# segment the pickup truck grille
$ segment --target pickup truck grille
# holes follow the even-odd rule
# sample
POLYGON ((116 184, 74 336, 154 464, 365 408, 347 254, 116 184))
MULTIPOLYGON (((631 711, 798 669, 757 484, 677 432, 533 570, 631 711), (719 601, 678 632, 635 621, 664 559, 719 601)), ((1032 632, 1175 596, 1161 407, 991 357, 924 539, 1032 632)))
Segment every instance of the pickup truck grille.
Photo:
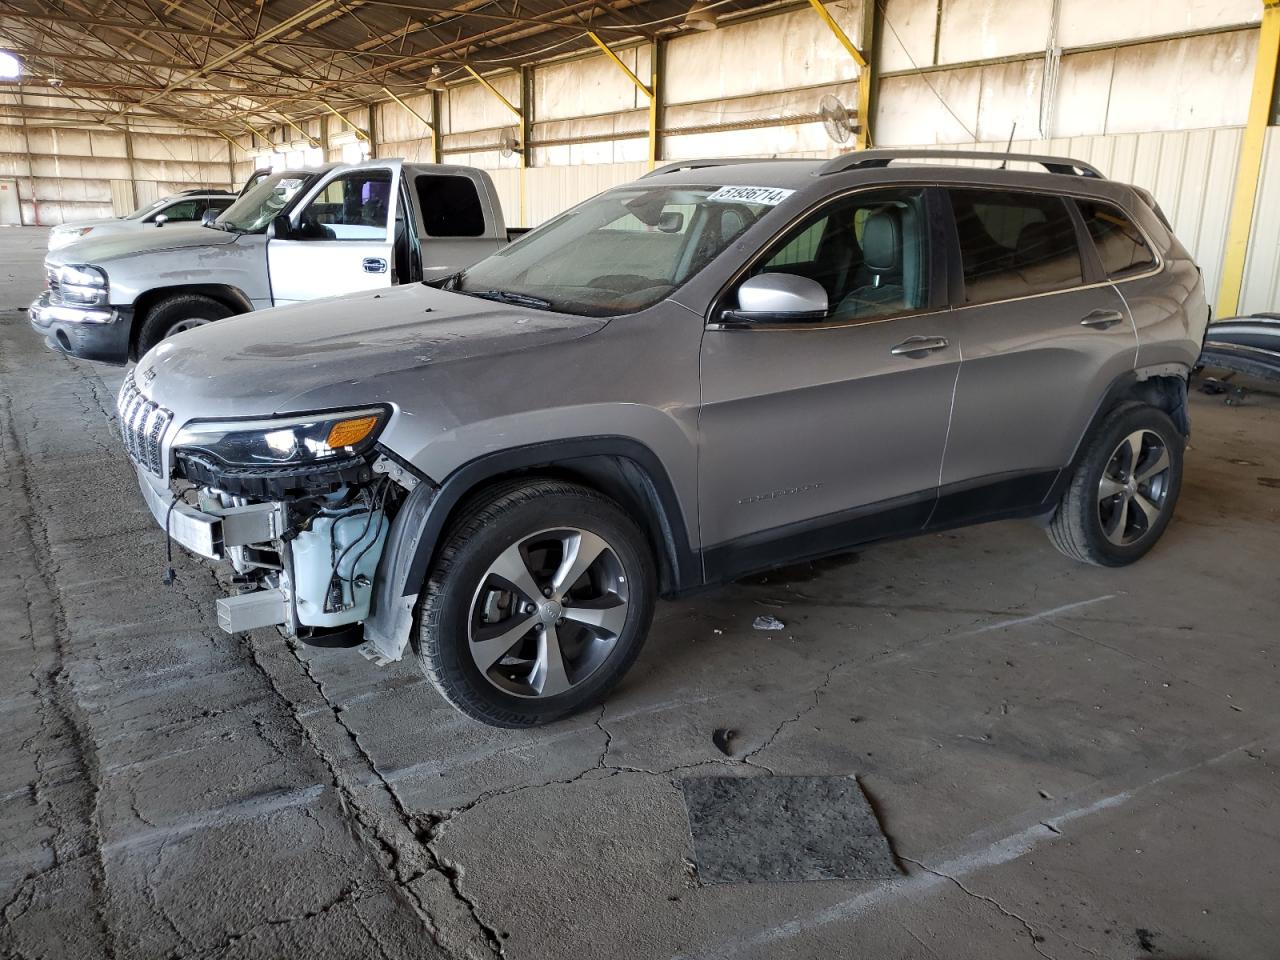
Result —
POLYGON ((164 476, 162 439, 173 417, 171 412, 145 398, 137 388, 133 371, 129 371, 116 400, 123 441, 130 458, 156 476, 164 476))

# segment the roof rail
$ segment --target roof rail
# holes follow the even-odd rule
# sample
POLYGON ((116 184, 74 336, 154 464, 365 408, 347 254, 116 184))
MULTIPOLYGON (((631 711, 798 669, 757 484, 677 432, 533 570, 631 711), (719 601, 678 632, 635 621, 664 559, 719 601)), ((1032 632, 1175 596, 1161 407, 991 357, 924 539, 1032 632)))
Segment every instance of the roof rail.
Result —
POLYGON ((644 174, 640 179, 644 179, 670 173, 729 165, 760 163, 771 163, 804 162, 801 158, 715 158, 679 161, 666 164, 644 174))
POLYGON ((1092 165, 1076 159, 1047 155, 1012 153, 1000 151, 987 151, 907 148, 903 149, 874 149, 857 151, 834 158, 823 165, 817 175, 825 175, 863 168, 884 167, 897 160, 926 159, 954 159, 1016 161, 1040 164, 1050 173, 1105 179, 1102 173, 1092 165))

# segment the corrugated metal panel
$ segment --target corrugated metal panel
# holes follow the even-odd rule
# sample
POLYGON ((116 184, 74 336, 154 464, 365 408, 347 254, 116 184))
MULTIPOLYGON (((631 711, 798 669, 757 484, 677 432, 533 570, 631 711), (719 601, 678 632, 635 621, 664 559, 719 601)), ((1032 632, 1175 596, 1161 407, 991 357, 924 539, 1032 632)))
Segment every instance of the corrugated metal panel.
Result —
POLYGON ((1280 311, 1280 127, 1271 127, 1266 132, 1262 167, 1242 291, 1241 313, 1280 311))

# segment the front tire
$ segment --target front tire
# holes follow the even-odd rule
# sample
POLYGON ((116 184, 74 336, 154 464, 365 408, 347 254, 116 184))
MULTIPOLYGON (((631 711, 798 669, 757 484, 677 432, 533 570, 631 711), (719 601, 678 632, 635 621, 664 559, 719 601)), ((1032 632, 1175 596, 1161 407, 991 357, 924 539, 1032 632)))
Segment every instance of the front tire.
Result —
POLYGON ((615 502, 592 490, 569 482, 520 481, 495 489, 467 506, 447 534, 420 601, 417 655, 427 677, 446 700, 466 715, 496 727, 524 727, 551 722, 597 703, 613 688, 638 656, 651 622, 656 590, 655 562, 643 533, 615 502))
POLYGON ((234 312, 222 303, 210 297, 198 294, 176 294, 158 302, 150 308, 138 334, 137 355, 139 359, 164 339, 183 331, 228 317, 234 312))
POLYGON ((1123 566, 1138 560, 1156 543, 1171 519, 1182 481, 1184 438, 1167 414, 1155 407, 1134 403, 1123 405, 1108 415, 1089 441, 1047 531, 1051 540, 1062 553, 1079 561, 1102 566, 1123 566))

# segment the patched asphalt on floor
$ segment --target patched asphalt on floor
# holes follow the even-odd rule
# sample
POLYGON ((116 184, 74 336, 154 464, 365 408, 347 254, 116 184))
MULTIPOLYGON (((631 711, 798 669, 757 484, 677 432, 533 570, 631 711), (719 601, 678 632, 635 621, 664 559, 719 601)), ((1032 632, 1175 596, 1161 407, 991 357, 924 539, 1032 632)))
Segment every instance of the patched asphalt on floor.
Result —
MULTIPOLYGON (((1033 526, 1009 522, 875 547, 659 607, 652 637, 635 669, 604 708, 542 730, 498 731, 462 719, 436 696, 411 660, 379 669, 346 651, 291 648, 270 632, 230 639, 215 627, 212 601, 225 590, 204 564, 180 556, 175 587, 163 587, 163 538, 145 511, 113 430, 112 394, 121 372, 71 361, 45 351, 16 310, 0 315, 0 642, 8 656, 0 700, 0 954, 61 957, 498 956, 517 958, 842 956, 909 957, 1273 957, 1280 885, 1280 655, 1276 560, 1280 537, 1280 493, 1259 480, 1280 475, 1280 399, 1251 393, 1239 408, 1197 394, 1183 497, 1167 537, 1145 562, 1120 572, 1074 566, 1033 526), (858 777, 902 871, 889 879, 699 884, 680 781, 721 775, 858 777), (738 732, 727 757, 711 741, 717 727, 738 732), (785 622, 782 632, 752 630, 761 613, 785 622)), ((39 232, 0 230, 0 257, 12 266, 0 308, 29 301, 39 287, 39 232)))

